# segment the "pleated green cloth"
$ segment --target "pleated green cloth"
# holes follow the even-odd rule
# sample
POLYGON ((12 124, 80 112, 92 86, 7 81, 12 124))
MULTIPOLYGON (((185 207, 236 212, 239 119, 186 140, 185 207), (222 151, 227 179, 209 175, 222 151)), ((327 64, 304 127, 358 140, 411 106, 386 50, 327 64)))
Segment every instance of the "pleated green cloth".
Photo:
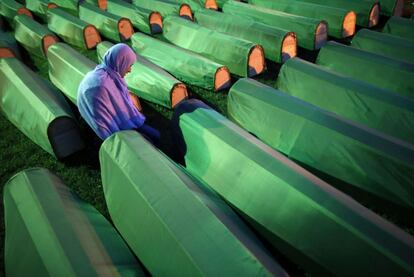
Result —
POLYGON ((163 17, 165 17, 169 15, 176 15, 178 16, 180 12, 180 8, 181 8, 183 4, 178 4, 178 3, 165 0, 132 0, 132 4, 136 6, 137 7, 150 10, 159 12, 162 16, 163 17))
POLYGON ((44 150, 58 158, 63 158, 83 148, 83 143, 76 123, 73 116, 70 108, 58 90, 48 83, 18 60, 13 58, 8 59, 0 59, 0 108, 3 115, 25 135, 44 150))
MULTIPOLYGON (((141 98, 153 103, 161 105, 168 108, 173 108, 173 104, 178 104, 173 101, 173 93, 175 89, 180 89, 180 93, 182 91, 183 95, 187 96, 187 91, 186 86, 160 67, 150 62, 141 56, 137 56, 137 60, 131 68, 131 72, 126 75, 125 78, 129 90, 141 98)), ((102 61, 104 55, 109 48, 113 46, 113 44, 109 42, 102 42, 97 47, 98 60, 102 61)))
MULTIPOLYGON (((253 5, 270 9, 272 9, 290 14, 313 18, 326 21, 328 24, 328 31, 329 35, 334 37, 339 38, 347 37, 353 35, 353 33, 347 34, 344 31, 343 24, 347 15, 352 11, 348 9, 344 9, 316 4, 312 3, 300 2, 288 0, 268 1, 270 0, 249 0, 248 2, 253 5)), ((356 13, 354 16, 356 17, 356 13)), ((355 25, 354 30, 355 32, 355 25)))
POLYGON ((48 6, 50 2, 49 0, 25 0, 25 4, 26 8, 45 21, 47 21, 47 16, 48 6))
MULTIPOLYGON (((140 33, 135 33, 132 37, 132 46, 136 53, 142 56, 165 70, 171 74, 176 78, 186 83, 204 88, 210 90, 214 90, 216 73, 221 70, 227 71, 227 68, 223 65, 210 60, 198 54, 151 37, 140 33)), ((228 84, 224 87, 227 87, 231 84, 228 84)))
POLYGON ((223 9, 224 13, 233 14, 245 17, 249 17, 259 22, 278 28, 297 33, 296 34, 298 39, 298 45, 304 48, 312 50, 318 49, 320 46, 316 42, 316 34, 318 26, 324 22, 320 20, 312 18, 289 14, 287 13, 248 4, 236 1, 230 0, 224 4, 223 9))
POLYGON ((405 18, 393 16, 388 20, 383 29, 383 32, 386 33, 403 38, 407 39, 414 40, 414 24, 413 20, 405 18))
POLYGON ((239 76, 252 76, 260 73, 249 67, 249 55, 258 45, 252 42, 209 29, 201 26, 188 20, 175 16, 164 17, 163 37, 173 44, 188 50, 192 51, 220 64, 223 64, 229 68, 230 72, 239 76))
POLYGON ((202 26, 223 33, 247 40, 260 45, 263 47, 265 53, 265 57, 270 60, 280 63, 291 57, 288 52, 283 52, 283 45, 284 39, 288 36, 295 36, 294 32, 289 32, 285 30, 276 28, 256 21, 253 19, 231 14, 227 14, 205 9, 195 12, 195 18, 197 23, 202 26))
MULTIPOLYGON (((348 276, 373 274, 377 275, 398 274, 405 275, 414 273, 412 254, 414 250, 414 239, 400 229, 381 218, 352 199, 319 179, 255 138, 215 111, 195 100, 187 100, 177 106, 173 118, 174 137, 184 154, 185 164, 189 172, 209 185, 241 214, 262 236, 282 253, 297 264, 318 276, 329 274, 348 276)), ((293 124, 287 124, 281 135, 285 134, 288 129, 301 128, 304 122, 298 121, 293 124)), ((319 139, 316 145, 329 141, 329 137, 324 137, 323 142, 319 139)), ((266 120, 273 122, 278 118, 267 116, 266 120)), ((292 99, 297 102, 293 97, 280 93, 283 97, 292 99)), ((307 137, 303 140, 309 143, 313 138, 307 137)), ((283 114, 282 123, 287 115, 283 114)), ((268 101, 260 107, 266 107, 268 101)), ((256 117, 251 112, 249 117, 256 117)), ((263 123, 256 120, 256 124, 263 123)))
POLYGON ((394 59, 407 62, 414 64, 414 41, 412 40, 401 38, 401 37, 369 30, 365 29, 362 29, 355 35, 351 43, 352 47, 353 47, 369 52, 385 56, 394 59))
POLYGON ((116 226, 129 245, 153 276, 286 276, 286 272, 274 261, 259 241, 242 221, 220 197, 200 182, 192 178, 135 131, 123 131, 115 134, 103 142, 100 152, 100 158, 103 187, 109 211, 116 226))
POLYGON ((49 77, 53 84, 64 93, 66 97, 76 105, 77 94, 79 85, 87 73, 95 68, 97 64, 93 62, 75 50, 65 43, 58 43, 51 46, 48 51, 49 77))
POLYGON ((86 49, 89 47, 86 43, 85 28, 91 25, 84 21, 66 12, 60 8, 54 8, 48 10, 48 27, 51 31, 55 33, 66 42, 73 45, 86 49))
POLYGON ((291 0, 297 2, 301 2, 312 3, 327 6, 349 10, 356 12, 357 16, 357 25, 365 27, 372 27, 378 24, 379 14, 376 15, 375 8, 378 4, 378 0, 317 0, 291 0), (375 14, 373 20, 370 20, 370 14, 375 14))
POLYGON ((46 27, 33 19, 25 15, 19 15, 14 18, 15 24, 15 29, 14 31, 16 40, 32 55, 37 57, 46 58, 47 50, 44 46, 45 39, 50 38, 48 39, 54 41, 58 42, 58 38, 46 27))
POLYGON ((333 71, 324 67, 296 58, 283 65, 277 79, 277 88, 280 90, 314 105, 337 114, 343 117, 405 141, 414 145, 414 101, 391 92, 333 71))
POLYGON ((122 42, 130 39, 129 37, 125 37, 120 33, 119 26, 120 21, 123 20, 132 28, 132 23, 127 18, 116 15, 105 11, 95 6, 88 3, 85 3, 79 6, 79 18, 84 21, 96 27, 100 34, 110 40, 116 42, 122 42))
POLYGON ((151 26, 150 21, 151 16, 156 13, 148 9, 140 8, 121 0, 107 0, 107 10, 108 12, 116 15, 125 17, 129 19, 135 28, 139 29, 138 30, 147 34, 157 33, 160 32, 160 28, 157 28, 157 26, 151 26))
POLYGON ((78 6, 80 1, 78 0, 48 0, 51 2, 55 4, 60 8, 61 8, 67 12, 75 16, 78 16, 78 6))
POLYGON ((5 271, 7 276, 146 276, 135 258, 113 226, 91 205, 83 201, 63 183, 61 179, 46 169, 40 168, 35 168, 21 171, 10 179, 4 188, 5 226, 6 235, 5 246, 5 271))
POLYGON ((375 54, 352 47, 337 43, 330 42, 320 50, 316 63, 353 78, 367 82, 371 84, 394 92, 402 95, 410 99, 414 99, 414 66, 413 64, 385 57, 385 56, 375 54))

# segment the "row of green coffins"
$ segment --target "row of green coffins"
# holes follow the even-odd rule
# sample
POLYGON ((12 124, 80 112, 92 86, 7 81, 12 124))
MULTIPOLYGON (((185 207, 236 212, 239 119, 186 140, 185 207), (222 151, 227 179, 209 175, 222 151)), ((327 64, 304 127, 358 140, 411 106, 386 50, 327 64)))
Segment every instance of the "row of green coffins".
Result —
MULTIPOLYGON (((132 72, 125 77, 129 90, 133 93, 151 102, 162 105, 168 108, 172 107, 187 97, 187 93, 186 86, 177 80, 172 76, 155 65, 139 57, 137 61, 132 67, 132 72)), ((85 75, 96 67, 96 64, 66 44, 62 43, 58 43, 51 46, 48 53, 49 75, 51 82, 58 88, 76 105, 77 95, 79 85, 85 75)), ((107 42, 103 42, 98 45, 97 53, 100 60, 102 60, 103 55, 112 44, 107 42)))
POLYGON ((59 158, 63 158, 68 156, 84 147, 78 128, 71 111, 63 96, 50 84, 33 72, 17 59, 13 58, 7 58, 5 59, 0 59, 0 105, 1 111, 8 120, 12 123, 23 133, 47 152, 59 158))
POLYGON ((304 48, 312 50, 318 49, 327 41, 328 27, 325 21, 312 18, 289 14, 282 12, 251 5, 244 3, 231 0, 225 3, 223 7, 224 13, 242 16, 245 17, 252 18, 257 21, 274 27, 294 32, 297 35, 298 45, 304 48))
POLYGON ((226 66, 219 64, 191 51, 187 50, 151 37, 141 33, 135 33, 132 37, 132 46, 136 53, 142 56, 170 73, 178 79, 189 84, 216 91, 230 87, 231 83, 230 73, 226 66))
POLYGON ((320 51, 315 64, 324 66, 337 72, 359 80, 367 82, 371 84, 391 91, 402 95, 410 99, 414 99, 414 64, 393 59, 380 55, 375 54, 352 47, 333 42, 328 42, 320 51))
POLYGON ((92 206, 84 202, 74 193, 56 176, 46 169, 37 168, 22 171, 11 178, 5 186, 3 192, 5 227, 5 272, 7 276, 145 276, 138 262, 118 233, 110 223, 92 206))
MULTIPOLYGON (((328 6, 341 9, 350 10, 356 12, 357 18, 357 25, 365 27, 372 27, 376 26, 379 22, 380 10, 380 5, 378 1, 374 0, 366 0, 362 1, 358 0, 292 0, 292 1, 301 3, 302 2, 311 3, 324 6, 328 6)), ((396 1, 392 0, 390 1, 396 1)))
POLYGON ((266 58, 275 62, 281 63, 288 59, 288 58, 295 57, 297 52, 297 45, 295 33, 280 29, 258 22, 251 18, 235 15, 222 13, 210 10, 201 10, 196 12, 194 16, 197 23, 202 26, 216 31, 224 33, 243 39, 250 41, 263 47, 266 58))
MULTIPOLYGON (((349 197, 330 186, 252 136, 218 113, 196 100, 186 100, 176 107, 173 118, 173 131, 176 142, 185 159, 186 168, 192 175, 206 183, 238 211, 261 236, 291 260, 312 272, 347 276, 358 275, 408 275, 414 273, 414 241, 412 237, 368 210, 349 197)), ((354 124, 350 123, 286 94, 258 88, 259 84, 254 81, 240 80, 233 88, 229 98, 230 116, 237 118, 237 110, 252 122, 257 130, 272 132, 271 139, 286 138, 284 144, 285 150, 296 150, 295 145, 312 145, 314 151, 322 151, 314 157, 334 167, 339 161, 325 156, 322 143, 335 143, 340 135, 337 127, 344 130, 353 129, 356 133, 349 138, 355 146, 359 143, 366 154, 387 153, 381 161, 392 165, 394 159, 403 154, 412 164, 414 149, 405 148, 354 124), (375 150, 362 146, 366 141, 374 138, 375 150), (405 154, 389 153, 398 149, 410 152, 405 154), (283 130, 276 129, 277 122, 283 125, 283 130), (247 91, 240 98, 238 91, 247 91), (360 143, 356 136, 364 137, 360 143), (375 143, 381 143, 384 149, 375 143)), ((401 166, 408 162, 401 160, 397 168, 390 169, 385 166, 370 173, 374 179, 383 171, 402 175, 401 166)), ((387 191, 394 195, 403 195, 406 188, 401 186, 391 187, 391 183, 385 182, 387 191)), ((352 151, 340 146, 335 157, 346 160, 352 151)), ((354 161, 363 169, 367 166, 362 160, 348 160, 351 167, 354 161)), ((405 197, 405 204, 414 204, 413 199, 405 197)), ((344 169, 349 176, 355 176, 354 172, 344 169)), ((118 190, 116 185, 103 185, 118 190)), ((121 177, 117 185, 124 183, 121 177)), ((301 156, 312 157, 304 152, 301 156)), ((140 147, 129 147, 136 150, 140 147)))
POLYGON ((203 27, 188 20, 174 16, 169 16, 164 18, 163 37, 173 44, 185 49, 189 50, 202 55, 211 60, 225 65, 229 68, 230 72, 239 76, 254 76, 263 72, 266 67, 263 49, 260 45, 232 36, 203 27))
POLYGON ((355 32, 356 23, 357 17, 354 11, 347 9, 342 9, 334 7, 318 5, 318 4, 285 0, 272 1, 266 0, 249 0, 250 4, 257 6, 275 10, 289 14, 312 18, 318 19, 322 21, 326 21, 329 27, 328 34, 336 38, 342 38, 352 36, 355 32))
POLYGON ((283 65, 279 73, 276 86, 280 90, 314 105, 337 114, 345 118, 359 123, 410 143, 414 145, 414 101, 390 91, 344 75, 333 71, 325 67, 319 66, 300 59, 296 58, 290 60, 283 65))
POLYGON ((28 16, 32 17, 32 13, 21 4, 13 0, 3 0, 1 1, 0 2, 0 15, 4 17, 12 26, 13 24, 13 20, 16 15, 21 14, 25 14, 28 16))
POLYGON ((286 276, 286 272, 273 259, 269 253, 230 207, 215 193, 200 181, 190 176, 135 131, 123 131, 115 134, 104 142, 100 151, 100 159, 102 180, 105 197, 109 212, 117 229, 137 256, 153 276, 286 276))
POLYGON ((407 39, 414 40, 414 21, 410 19, 406 18, 398 17, 391 17, 387 22, 385 25, 383 29, 383 33, 387 33, 392 35, 401 37, 407 39))
MULTIPOLYGON (((413 144, 401 141, 365 126, 366 123, 381 125, 382 129, 393 129, 394 134, 398 134, 397 128, 411 128, 403 132, 412 134, 413 103, 406 104, 411 106, 411 111, 378 102, 361 94, 360 98, 350 93, 347 96, 361 103, 360 106, 344 103, 342 110, 331 113, 321 108, 251 80, 239 80, 231 89, 228 101, 228 107, 229 117, 273 147, 289 157, 356 187, 403 206, 414 207, 414 185, 412 181, 414 177, 414 148, 413 144), (372 117, 367 120, 351 109, 360 109, 364 102, 373 111, 367 115, 372 117), (396 113, 393 122, 378 122, 386 111, 396 113), (354 116, 352 121, 344 119, 343 114, 354 116), (397 125, 389 127, 385 123, 397 125)), ((299 64, 288 67, 283 70, 281 79, 286 79, 286 75, 294 75, 292 67, 304 66, 299 64)), ((337 107, 341 104, 335 103, 341 96, 331 97, 332 107, 337 107)), ((319 95, 315 93, 311 102, 326 107, 320 104, 319 95)), ((316 80, 309 78, 304 78, 300 81, 307 84, 316 80)), ((308 101, 310 97, 305 97, 299 93, 291 93, 308 101)), ((309 93, 313 92, 310 88, 309 93)))
POLYGON ((356 48, 377 54, 389 57, 395 59, 408 62, 414 64, 414 40, 410 39, 403 38, 391 34, 383 33, 378 32, 365 29, 361 29, 355 36, 352 40, 351 45, 356 48))

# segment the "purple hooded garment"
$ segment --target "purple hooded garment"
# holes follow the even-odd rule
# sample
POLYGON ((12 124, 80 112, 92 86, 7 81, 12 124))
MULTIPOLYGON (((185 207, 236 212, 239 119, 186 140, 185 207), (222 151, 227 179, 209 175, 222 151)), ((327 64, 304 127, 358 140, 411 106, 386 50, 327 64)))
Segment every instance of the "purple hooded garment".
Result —
POLYGON ((103 62, 92 71, 87 74, 80 84, 78 90, 77 105, 81 115, 89 125, 101 139, 105 139, 115 132, 122 130, 126 130, 137 129, 144 124, 145 118, 135 107, 130 99, 128 90, 125 82, 121 75, 124 72, 136 61, 136 55, 130 47, 125 44, 119 43, 108 49, 103 59, 103 62))

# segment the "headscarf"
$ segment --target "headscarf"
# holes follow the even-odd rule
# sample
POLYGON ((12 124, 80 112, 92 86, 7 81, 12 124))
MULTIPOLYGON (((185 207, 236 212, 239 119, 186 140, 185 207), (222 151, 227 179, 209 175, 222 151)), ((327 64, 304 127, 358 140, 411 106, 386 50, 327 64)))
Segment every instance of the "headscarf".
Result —
POLYGON ((130 98, 127 85, 121 76, 132 64, 136 62, 136 55, 130 47, 123 43, 119 43, 111 47, 106 53, 103 58, 103 62, 96 67, 93 71, 87 74, 79 86, 77 103, 80 112, 82 116, 97 134, 100 138, 104 139, 116 131, 123 130, 137 129, 143 125, 145 118, 135 107, 130 98))

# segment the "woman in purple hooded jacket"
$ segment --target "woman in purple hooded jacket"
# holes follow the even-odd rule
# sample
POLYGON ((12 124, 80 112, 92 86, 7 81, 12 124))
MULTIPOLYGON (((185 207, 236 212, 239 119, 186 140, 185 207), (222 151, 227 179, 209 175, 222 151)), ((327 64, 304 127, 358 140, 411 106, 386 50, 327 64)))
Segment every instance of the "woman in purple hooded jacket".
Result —
POLYGON ((119 43, 110 48, 104 56, 103 62, 85 76, 78 89, 77 105, 81 115, 88 124, 103 141, 112 134, 118 131, 125 130, 136 130, 147 137, 155 143, 159 142, 160 136, 159 131, 145 124, 145 116, 138 111, 130 98, 128 89, 123 77, 131 71, 131 67, 136 61, 136 55, 130 47, 123 43, 119 43))

